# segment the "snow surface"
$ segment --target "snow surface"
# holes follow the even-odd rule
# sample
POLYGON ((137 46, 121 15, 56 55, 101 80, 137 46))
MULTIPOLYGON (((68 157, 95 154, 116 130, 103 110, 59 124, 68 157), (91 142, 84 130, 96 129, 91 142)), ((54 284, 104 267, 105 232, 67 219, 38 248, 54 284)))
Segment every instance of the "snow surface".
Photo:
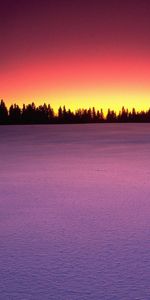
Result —
POLYGON ((150 124, 89 124, 87 125, 59 125, 19 126, 0 126, 0 299, 5 300, 122 300, 150 300, 150 158, 150 124))

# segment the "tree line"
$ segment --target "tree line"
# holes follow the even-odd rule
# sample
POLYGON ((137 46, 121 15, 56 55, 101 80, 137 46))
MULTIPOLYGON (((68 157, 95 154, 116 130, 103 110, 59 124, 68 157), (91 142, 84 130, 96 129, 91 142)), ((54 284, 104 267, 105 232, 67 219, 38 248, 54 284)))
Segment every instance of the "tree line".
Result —
POLYGON ((137 122, 150 122, 150 110, 137 112, 134 107, 131 111, 122 107, 118 114, 113 110, 108 109, 106 116, 104 116, 103 110, 97 110, 93 107, 88 109, 78 109, 74 112, 68 109, 64 106, 59 108, 57 113, 55 113, 53 108, 49 105, 45 104, 37 106, 34 103, 25 105, 21 108, 16 104, 11 105, 8 109, 3 99, 0 102, 0 124, 56 124, 91 123, 102 123, 137 122))

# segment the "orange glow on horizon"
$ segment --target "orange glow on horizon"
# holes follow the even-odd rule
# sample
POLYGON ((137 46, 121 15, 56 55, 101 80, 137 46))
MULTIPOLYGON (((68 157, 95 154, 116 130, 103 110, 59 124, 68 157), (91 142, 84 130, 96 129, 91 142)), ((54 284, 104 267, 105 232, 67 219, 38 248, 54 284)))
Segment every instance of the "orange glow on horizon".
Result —
POLYGON ((49 103, 56 111, 60 105, 74 110, 80 107, 88 108, 93 106, 98 109, 103 108, 105 112, 107 108, 115 109, 118 112, 123 105, 131 110, 133 106, 138 110, 148 110, 150 101, 150 89, 149 85, 150 71, 150 60, 147 56, 143 58, 131 56, 100 55, 96 57, 85 57, 81 56, 56 58, 52 60, 46 58, 40 62, 36 61, 28 61, 23 65, 17 66, 10 69, 4 69, 0 76, 0 88, 1 96, 9 107, 9 105, 16 102, 20 105, 35 102, 36 106, 44 103, 49 103))

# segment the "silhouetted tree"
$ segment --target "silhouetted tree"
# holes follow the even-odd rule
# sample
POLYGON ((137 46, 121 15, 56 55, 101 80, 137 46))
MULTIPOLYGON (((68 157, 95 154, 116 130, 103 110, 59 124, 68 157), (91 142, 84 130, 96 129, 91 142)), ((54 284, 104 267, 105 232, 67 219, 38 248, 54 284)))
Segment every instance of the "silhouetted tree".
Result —
POLYGON ((49 103, 47 109, 48 111, 48 119, 50 122, 51 123, 55 122, 54 121, 54 116, 55 118, 54 111, 51 107, 49 103))
POLYGON ((21 120, 21 110, 18 105, 14 104, 15 105, 11 105, 9 109, 9 120, 11 124, 20 124, 21 120))
POLYGON ((7 124, 8 122, 8 111, 5 104, 3 100, 1 100, 0 103, 0 124, 7 124))
POLYGON ((112 110, 108 109, 107 116, 106 117, 106 121, 109 122, 116 122, 117 118, 116 117, 116 112, 115 114, 114 110, 112 110))
POLYGON ((102 109, 96 111, 94 107, 88 109, 80 108, 73 112, 69 109, 67 110, 65 106, 59 107, 57 116, 54 112, 50 105, 44 104, 37 107, 34 103, 29 104, 27 105, 23 105, 22 109, 16 104, 10 106, 9 110, 8 112, 6 105, 2 99, 0 102, 0 124, 38 124, 67 123, 85 123, 118 122, 150 122, 150 108, 148 111, 144 111, 136 112, 135 107, 130 112, 122 106, 122 108, 118 115, 117 115, 115 111, 109 109, 105 118, 102 109))
POLYGON ((119 114, 117 118, 119 122, 128 122, 128 110, 125 109, 123 105, 121 112, 120 110, 119 114))

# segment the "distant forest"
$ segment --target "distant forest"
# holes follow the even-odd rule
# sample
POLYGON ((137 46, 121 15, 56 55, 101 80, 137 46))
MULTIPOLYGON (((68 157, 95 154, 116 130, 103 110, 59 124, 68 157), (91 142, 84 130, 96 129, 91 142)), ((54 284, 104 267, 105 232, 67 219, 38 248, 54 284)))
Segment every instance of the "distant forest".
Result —
POLYGON ((9 109, 6 107, 5 103, 2 99, 0 102, 0 125, 9 124, 62 124, 85 123, 109 123, 132 122, 150 122, 150 110, 137 112, 134 107, 131 112, 123 107, 118 114, 113 110, 108 109, 106 116, 104 116, 103 110, 97 110, 93 107, 88 109, 78 109, 74 112, 68 109, 64 106, 59 108, 57 113, 55 113, 52 107, 48 104, 44 104, 36 107, 34 103, 26 105, 24 104, 22 108, 21 108, 16 104, 10 106, 9 109))

